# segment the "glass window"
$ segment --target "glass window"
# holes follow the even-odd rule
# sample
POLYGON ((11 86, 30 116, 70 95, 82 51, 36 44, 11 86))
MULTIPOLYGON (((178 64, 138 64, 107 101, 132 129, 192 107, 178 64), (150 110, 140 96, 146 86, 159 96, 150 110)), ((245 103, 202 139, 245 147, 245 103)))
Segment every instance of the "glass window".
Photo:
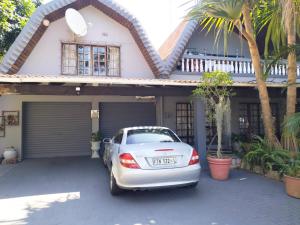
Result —
POLYGON ((107 73, 108 76, 119 76, 120 74, 120 48, 116 47, 108 47, 108 52, 107 59, 108 63, 107 68, 108 72, 107 73))
POLYGON ((193 145, 194 143, 194 133, 193 122, 194 118, 192 105, 189 103, 177 103, 176 106, 176 132, 183 142, 193 145))
POLYGON ((78 74, 81 75, 90 75, 91 73, 91 69, 90 71, 91 65, 91 48, 90 46, 78 45, 78 74))
MULTIPOLYGON (((251 138, 254 135, 258 135, 263 136, 264 134, 263 122, 262 117, 261 108, 259 103, 242 103, 240 104, 239 105, 239 125, 240 133, 245 135, 247 138, 251 138)), ((273 124, 277 135, 279 138, 280 134, 279 124, 280 120, 279 115, 278 104, 272 103, 271 102, 271 107, 273 120, 274 124, 273 124)))
POLYGON ((62 54, 63 55, 62 62, 62 73, 65 74, 71 74, 75 75, 76 73, 76 45, 74 44, 65 44, 63 45, 62 54))
POLYGON ((93 75, 106 75, 106 47, 93 47, 93 62, 94 60, 93 67, 93 75))
POLYGON ((126 144, 137 144, 146 143, 165 142, 180 142, 180 141, 174 134, 171 130, 167 129, 160 129, 154 128, 156 129, 139 129, 129 130, 127 133, 127 137, 126 144))
POLYGON ((77 44, 63 44, 62 57, 62 74, 71 74, 86 75, 109 76, 120 76, 120 47, 104 46, 76 45, 77 44))

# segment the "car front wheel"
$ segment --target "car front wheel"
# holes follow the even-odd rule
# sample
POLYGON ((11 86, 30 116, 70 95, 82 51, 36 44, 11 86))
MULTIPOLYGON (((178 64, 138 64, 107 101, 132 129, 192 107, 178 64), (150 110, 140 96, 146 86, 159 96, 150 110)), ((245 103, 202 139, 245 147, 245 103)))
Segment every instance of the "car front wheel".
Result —
POLYGON ((110 176, 110 190, 111 194, 115 196, 115 195, 119 195, 122 191, 117 184, 114 176, 112 171, 111 169, 110 176))

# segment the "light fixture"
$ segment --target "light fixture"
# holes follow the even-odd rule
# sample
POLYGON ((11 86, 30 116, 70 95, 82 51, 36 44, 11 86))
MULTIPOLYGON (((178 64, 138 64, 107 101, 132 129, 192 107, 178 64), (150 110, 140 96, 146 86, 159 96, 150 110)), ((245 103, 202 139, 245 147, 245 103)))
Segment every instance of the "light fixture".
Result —
POLYGON ((134 97, 138 100, 155 100, 155 96, 136 96, 134 97))
POLYGON ((80 87, 76 87, 75 90, 76 90, 76 94, 79 95, 80 95, 81 88, 80 87))
POLYGON ((91 119, 99 119, 99 110, 91 110, 91 119))
POLYGON ((47 27, 50 25, 50 21, 48 19, 44 19, 43 21, 43 25, 47 27))

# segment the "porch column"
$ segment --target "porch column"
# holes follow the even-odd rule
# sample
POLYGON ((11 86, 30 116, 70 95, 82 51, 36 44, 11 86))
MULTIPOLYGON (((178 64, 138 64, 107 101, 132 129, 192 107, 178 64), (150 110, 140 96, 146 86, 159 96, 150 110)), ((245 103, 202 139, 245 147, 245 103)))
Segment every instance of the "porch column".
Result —
MULTIPOLYGON (((99 119, 97 118, 93 118, 92 121, 92 132, 97 132, 99 129, 99 119)), ((95 100, 93 100, 92 103, 92 110, 99 110, 99 101, 95 100)), ((101 116, 101 112, 99 112, 99 117, 101 116)))
POLYGON ((206 118, 205 111, 205 104, 202 98, 193 98, 194 112, 194 132, 195 142, 195 146, 198 151, 200 155, 200 159, 201 165, 204 169, 208 168, 206 158, 206 130, 205 125, 206 121, 205 116, 206 118))
POLYGON ((163 126, 163 96, 157 96, 156 99, 156 125, 159 126, 163 126))

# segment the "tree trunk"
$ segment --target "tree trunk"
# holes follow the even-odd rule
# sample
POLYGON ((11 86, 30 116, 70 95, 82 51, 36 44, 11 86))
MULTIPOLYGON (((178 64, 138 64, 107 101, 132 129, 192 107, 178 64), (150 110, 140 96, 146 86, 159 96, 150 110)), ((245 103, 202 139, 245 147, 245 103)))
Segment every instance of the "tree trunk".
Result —
POLYGON ((254 35, 254 31, 251 19, 250 14, 249 4, 245 4, 242 12, 244 20, 245 28, 246 32, 244 36, 247 40, 255 73, 258 91, 261 105, 263 121, 265 135, 271 145, 276 146, 278 145, 278 141, 275 135, 271 110, 268 92, 266 84, 263 75, 263 70, 261 64, 261 60, 257 44, 254 35))
MULTIPOLYGON (((288 58, 288 71, 287 94, 286 117, 288 117, 294 114, 295 113, 297 93, 296 84, 297 72, 296 70, 297 64, 295 51, 293 51, 289 53, 288 58)), ((293 0, 287 0, 286 3, 286 9, 289 9, 288 10, 284 15, 286 18, 285 24, 287 33, 287 37, 288 47, 292 47, 296 44, 296 40, 295 19, 295 11, 294 4, 293 0)))

